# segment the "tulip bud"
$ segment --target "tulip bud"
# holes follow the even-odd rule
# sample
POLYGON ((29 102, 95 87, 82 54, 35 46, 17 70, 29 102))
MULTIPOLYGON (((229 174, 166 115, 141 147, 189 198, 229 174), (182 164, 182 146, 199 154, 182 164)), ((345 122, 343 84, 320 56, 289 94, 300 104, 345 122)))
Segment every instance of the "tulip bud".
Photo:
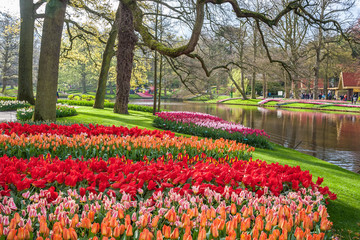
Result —
POLYGON ((25 238, 24 228, 22 227, 18 229, 18 235, 17 233, 18 240, 24 240, 25 238))
POLYGON ((132 225, 129 225, 126 231, 126 236, 129 236, 127 237, 133 236, 132 225))
POLYGON ((12 218, 10 222, 9 229, 16 229, 17 224, 16 221, 15 217, 13 218, 12 218))
POLYGON ((73 228, 77 227, 76 226, 79 222, 79 218, 78 214, 75 214, 71 221, 71 227, 73 228))
POLYGON ((113 228, 117 226, 118 225, 115 217, 111 217, 110 220, 110 227, 113 228))
POLYGON ((15 229, 11 229, 9 233, 8 232, 7 240, 14 240, 15 239, 17 230, 15 229))
POLYGON ((140 222, 142 227, 145 228, 148 224, 148 214, 144 214, 146 215, 143 215, 140 222))
POLYGON ((77 240, 78 237, 76 232, 74 228, 69 228, 70 234, 70 239, 73 240, 77 240))
POLYGON ((179 232, 178 228, 175 228, 173 232, 171 233, 170 238, 173 239, 178 239, 179 237, 179 232))
POLYGON ((66 228, 64 228, 63 231, 63 239, 66 240, 70 240, 71 236, 70 238, 70 231, 66 228))
POLYGON ((95 234, 94 235, 98 233, 100 229, 100 224, 98 223, 93 223, 91 229, 91 233, 95 234))
POLYGON ((212 225, 211 228, 211 233, 214 238, 216 238, 220 235, 219 234, 217 227, 214 225, 212 225))
POLYGON ((123 210, 119 208, 118 211, 118 217, 119 219, 123 219, 124 217, 124 211, 123 210))
POLYGON ((171 232, 171 227, 166 225, 163 225, 163 227, 162 232, 165 238, 170 238, 171 232))
POLYGON ((151 225, 153 228, 157 227, 158 223, 158 222, 160 218, 159 216, 155 216, 152 221, 151 225))
POLYGON ((235 215, 237 211, 236 205, 233 203, 232 202, 230 211, 232 215, 235 215))
POLYGON ((163 240, 163 236, 160 230, 158 230, 156 236, 156 240, 163 240))
POLYGON ((90 210, 88 214, 88 217, 92 223, 94 220, 95 215, 94 211, 90 210))

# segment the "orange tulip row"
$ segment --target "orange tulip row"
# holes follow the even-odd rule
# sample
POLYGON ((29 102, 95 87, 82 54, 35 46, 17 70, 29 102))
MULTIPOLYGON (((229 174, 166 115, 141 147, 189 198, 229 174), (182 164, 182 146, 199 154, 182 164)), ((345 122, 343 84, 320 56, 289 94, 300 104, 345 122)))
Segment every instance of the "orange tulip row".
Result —
MULTIPOLYGON (((151 215, 147 213, 140 217, 139 221, 132 221, 130 215, 126 215, 122 209, 118 209, 115 217, 113 211, 108 211, 105 218, 99 223, 95 221, 96 217, 96 213, 90 210, 85 217, 80 220, 76 213, 67 225, 64 218, 52 223, 43 216, 39 216, 39 227, 36 240, 38 240, 50 238, 54 240, 63 239, 67 240, 84 239, 84 237, 91 239, 118 239, 125 234, 128 239, 135 239, 148 240, 155 239, 159 240, 166 239, 184 239, 189 240, 193 239, 204 240, 210 236, 214 239, 224 238, 228 240, 242 239, 249 240, 253 239, 260 240, 273 239, 286 240, 293 236, 298 240, 322 240, 325 236, 325 232, 331 229, 332 223, 327 219, 328 215, 325 207, 320 210, 313 213, 310 208, 304 209, 300 203, 298 209, 298 213, 294 219, 291 214, 292 210, 286 206, 281 206, 278 211, 266 210, 263 205, 254 220, 254 210, 251 206, 247 208, 241 213, 236 211, 236 205, 232 202, 229 213, 225 207, 221 207, 218 215, 213 209, 203 210, 200 214, 197 208, 191 209, 187 209, 182 215, 180 219, 180 224, 174 224, 177 220, 177 212, 173 209, 169 209, 165 215, 163 220, 156 214, 151 220, 151 215), (320 233, 313 233, 314 225, 320 223, 320 233), (52 224, 52 230, 49 229, 48 223, 52 224)), ((14 239, 23 240, 31 239, 33 232, 32 226, 28 223, 23 227, 18 227, 20 220, 20 215, 16 212, 14 216, 11 220, 9 227, 10 231, 7 235, 7 239, 12 240, 14 239)), ((0 223, 0 239, 3 234, 3 225, 0 223)))

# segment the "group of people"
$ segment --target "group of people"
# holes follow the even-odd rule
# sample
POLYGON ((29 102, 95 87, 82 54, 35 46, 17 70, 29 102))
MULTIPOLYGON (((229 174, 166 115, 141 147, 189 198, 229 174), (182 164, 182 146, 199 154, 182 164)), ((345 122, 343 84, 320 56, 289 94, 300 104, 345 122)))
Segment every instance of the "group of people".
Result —
POLYGON ((342 101, 346 101, 351 100, 352 104, 356 104, 356 103, 358 100, 358 95, 356 94, 351 95, 353 96, 347 96, 347 94, 343 95, 341 95, 340 98, 342 101))

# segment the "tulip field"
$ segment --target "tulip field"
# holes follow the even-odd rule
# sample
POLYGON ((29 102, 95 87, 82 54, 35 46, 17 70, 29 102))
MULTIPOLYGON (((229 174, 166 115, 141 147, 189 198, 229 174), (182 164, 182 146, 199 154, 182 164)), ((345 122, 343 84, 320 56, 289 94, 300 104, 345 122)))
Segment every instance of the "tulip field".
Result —
MULTIPOLYGON (((269 164, 252 158, 255 148, 231 139, 212 139, 193 137, 175 136, 174 132, 121 127, 94 125, 67 125, 47 124, 33 125, 17 123, 0 123, 0 239, 38 239, 89 239, 120 240, 140 239, 144 240, 159 239, 220 239, 290 239, 333 239, 332 227, 327 210, 327 203, 336 199, 336 195, 326 186, 322 186, 323 179, 319 177, 315 182, 309 171, 276 163, 269 164)), ((259 132, 259 136, 267 137, 265 133, 259 132)))

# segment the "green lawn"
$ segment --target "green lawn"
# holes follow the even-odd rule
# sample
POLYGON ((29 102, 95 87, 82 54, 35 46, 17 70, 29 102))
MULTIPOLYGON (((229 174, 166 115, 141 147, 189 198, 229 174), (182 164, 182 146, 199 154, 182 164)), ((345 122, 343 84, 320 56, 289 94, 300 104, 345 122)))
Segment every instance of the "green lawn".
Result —
POLYGON ((263 105, 268 106, 274 106, 278 104, 278 101, 270 101, 265 104, 263 105))
MULTIPOLYGON (((324 177, 324 185, 329 186, 330 190, 338 194, 338 199, 331 202, 328 206, 329 213, 334 224, 334 228, 339 232, 346 234, 348 230, 359 232, 360 214, 360 175, 341 168, 337 166, 311 156, 286 148, 276 145, 273 150, 257 149, 253 155, 255 159, 260 159, 269 162, 279 162, 280 164, 294 166, 299 165, 302 170, 309 170, 316 182, 317 176, 324 177)), ((122 125, 130 127, 137 126, 141 128, 154 129, 152 122, 154 118, 151 113, 147 113, 134 111, 130 111, 128 115, 113 114, 113 109, 108 108, 103 110, 95 109, 89 107, 77 107, 78 116, 76 116, 59 119, 58 121, 75 122, 109 125, 122 125)))
POLYGON ((206 101, 206 103, 217 103, 217 101, 224 99, 230 98, 230 96, 218 96, 217 98, 210 100, 206 101))
POLYGON ((224 102, 226 104, 237 104, 252 105, 257 105, 258 103, 259 102, 263 100, 259 99, 249 99, 245 100, 241 99, 237 99, 233 100, 229 100, 224 102))

